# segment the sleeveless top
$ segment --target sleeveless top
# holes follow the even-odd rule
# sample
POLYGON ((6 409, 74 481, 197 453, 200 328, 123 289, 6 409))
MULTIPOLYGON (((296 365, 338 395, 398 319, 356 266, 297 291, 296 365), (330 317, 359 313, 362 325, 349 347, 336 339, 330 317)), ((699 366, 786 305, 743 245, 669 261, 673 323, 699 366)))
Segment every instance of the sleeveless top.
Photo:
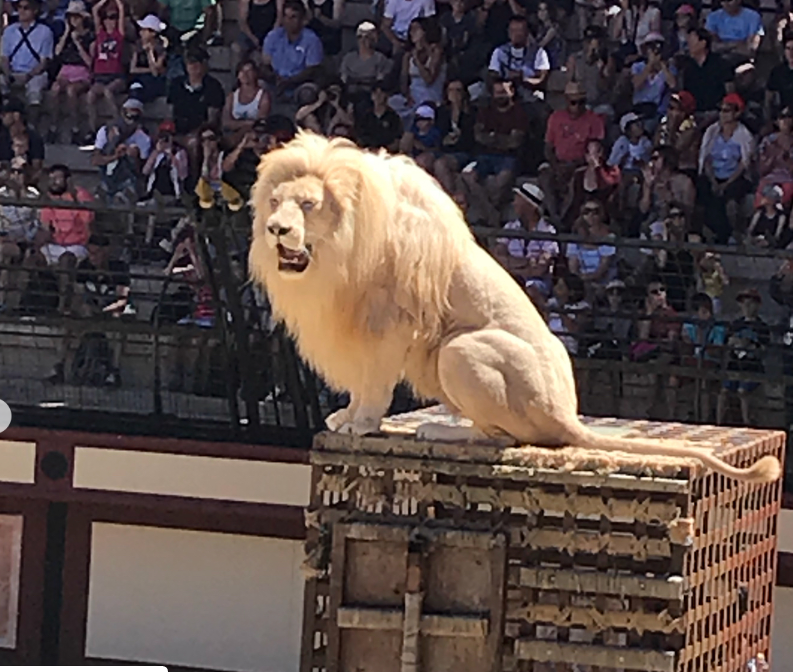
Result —
POLYGON ((255 97, 249 103, 245 104, 241 103, 239 99, 239 88, 233 92, 231 115, 234 120, 255 120, 258 116, 260 100, 263 94, 263 90, 259 89, 255 97))
POLYGON ((122 60, 122 50, 124 39, 122 33, 118 30, 109 33, 104 30, 98 30, 96 37, 96 53, 94 54, 93 71, 96 74, 124 74, 124 70, 122 60))
POLYGON ((307 26, 316 33, 322 43, 325 55, 336 55, 340 53, 342 48, 342 33, 341 28, 336 28, 330 27, 322 23, 318 18, 314 17, 314 11, 317 7, 321 14, 328 19, 332 19, 333 15, 333 0, 324 0, 320 3, 315 0, 308 0, 309 15, 312 17, 307 26))
POLYGON ((433 83, 427 84, 421 75, 418 66, 415 61, 415 57, 411 57, 409 67, 409 86, 411 97, 417 106, 428 101, 439 105, 443 100, 443 91, 446 78, 446 71, 447 67, 445 62, 442 64, 437 76, 433 83))
POLYGON ((257 38, 260 46, 268 32, 275 26, 277 9, 275 0, 269 0, 267 3, 259 4, 251 1, 248 5, 248 9, 247 24, 251 31, 257 38))

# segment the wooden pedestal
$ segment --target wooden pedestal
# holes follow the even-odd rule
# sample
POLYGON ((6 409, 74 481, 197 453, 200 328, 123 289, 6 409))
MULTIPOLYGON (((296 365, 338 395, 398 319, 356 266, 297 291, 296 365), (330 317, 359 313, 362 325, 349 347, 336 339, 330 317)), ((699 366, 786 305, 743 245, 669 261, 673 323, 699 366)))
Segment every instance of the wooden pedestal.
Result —
MULTIPOLYGON (((327 432, 317 435, 311 457, 313 471, 306 567, 308 574, 301 672, 535 672, 555 670, 637 670, 651 672, 744 672, 759 653, 768 659, 776 556, 776 528, 782 483, 750 487, 703 470, 698 462, 575 449, 555 450, 416 442, 414 428, 423 421, 450 421, 439 407, 387 419, 380 436, 349 437, 327 432)), ((617 435, 683 439, 715 445, 728 462, 745 467, 767 453, 783 458, 785 435, 781 432, 693 426, 610 419, 588 419, 594 430, 617 435)))

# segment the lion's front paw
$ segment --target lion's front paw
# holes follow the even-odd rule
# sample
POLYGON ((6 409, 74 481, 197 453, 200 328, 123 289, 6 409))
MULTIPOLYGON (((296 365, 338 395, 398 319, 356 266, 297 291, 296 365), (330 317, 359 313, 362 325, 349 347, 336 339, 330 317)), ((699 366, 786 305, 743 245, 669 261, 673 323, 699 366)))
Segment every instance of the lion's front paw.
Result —
POLYGON ((342 434, 361 436, 369 434, 374 434, 380 432, 380 419, 358 419, 345 423, 339 427, 338 432, 342 434))
POLYGON ((330 431, 339 431, 340 427, 351 420, 349 409, 350 408, 346 407, 338 410, 330 414, 325 420, 325 424, 330 431))

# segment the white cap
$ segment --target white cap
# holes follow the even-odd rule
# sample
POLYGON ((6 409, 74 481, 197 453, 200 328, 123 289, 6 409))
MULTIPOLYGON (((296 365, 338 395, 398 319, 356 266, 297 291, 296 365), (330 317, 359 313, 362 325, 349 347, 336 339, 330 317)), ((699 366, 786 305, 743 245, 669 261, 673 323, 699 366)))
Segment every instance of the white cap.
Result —
POLYGON ((435 111, 433 107, 426 104, 421 104, 416 110, 415 115, 416 119, 421 119, 419 118, 435 120, 435 111))
POLYGON ((662 43, 665 42, 665 38, 661 33, 657 32, 649 32, 642 41, 641 47, 649 43, 658 42, 662 43))
POLYGON ((124 103, 122 107, 124 109, 133 109, 142 112, 144 109, 144 105, 140 100, 133 98, 128 98, 124 103))
POLYGON ((137 25, 142 29, 148 29, 158 33, 162 32, 165 28, 165 24, 161 22, 159 18, 153 14, 149 14, 142 19, 137 21, 137 25))
POLYGON ((622 116, 620 120, 620 126, 622 133, 625 133, 628 126, 632 123, 637 121, 641 121, 641 117, 633 112, 629 112, 622 116))

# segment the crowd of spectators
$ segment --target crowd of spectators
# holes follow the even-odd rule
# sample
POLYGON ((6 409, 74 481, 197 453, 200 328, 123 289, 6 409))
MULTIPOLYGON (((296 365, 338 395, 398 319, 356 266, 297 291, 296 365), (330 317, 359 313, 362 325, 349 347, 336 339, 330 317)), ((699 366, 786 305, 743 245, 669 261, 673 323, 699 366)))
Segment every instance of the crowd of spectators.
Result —
MULTIPOLYGON (((174 320, 200 327, 214 324, 214 305, 195 230, 202 213, 218 205, 233 214, 243 209, 260 156, 301 128, 412 156, 455 199, 472 227, 490 227, 494 234, 480 238, 528 293, 574 357, 761 372, 772 336, 758 313, 764 294, 742 290, 726 313, 724 298, 731 281, 718 254, 683 250, 686 241, 781 250, 793 242, 793 36, 789 13, 781 4, 768 32, 753 0, 722 0, 704 8, 698 0, 373 0, 369 19, 357 23, 346 41, 345 0, 237 0, 237 35, 223 30, 223 0, 49 0, 6 1, 0 56, 0 195, 19 202, 0 206, 0 310, 7 313, 121 317, 135 315, 129 263, 157 259, 189 287, 188 305, 174 320), (186 206, 187 216, 165 221, 158 214, 100 222, 91 210, 35 206, 38 198, 126 206, 186 206), (47 161, 47 148, 59 142, 89 150, 99 179, 88 189, 68 166, 47 161), (229 55, 233 82, 225 87, 209 63, 222 50, 229 55), (634 255, 623 253, 621 237, 657 242, 634 255)), ((702 419, 723 422, 733 395, 745 422, 751 421, 750 399, 758 383, 731 380, 717 386, 701 383, 702 419)), ((669 417, 678 417, 677 396, 687 377, 655 372, 657 390, 669 417)), ((771 281, 771 299, 786 311, 793 307, 793 269, 785 264, 771 281)), ((68 380, 69 334, 48 380, 68 380)), ((103 381, 120 384, 116 343, 103 381)), ((236 241, 234 253, 244 260, 245 240, 236 241)), ((160 318, 175 312, 170 304, 159 306, 160 318)))

